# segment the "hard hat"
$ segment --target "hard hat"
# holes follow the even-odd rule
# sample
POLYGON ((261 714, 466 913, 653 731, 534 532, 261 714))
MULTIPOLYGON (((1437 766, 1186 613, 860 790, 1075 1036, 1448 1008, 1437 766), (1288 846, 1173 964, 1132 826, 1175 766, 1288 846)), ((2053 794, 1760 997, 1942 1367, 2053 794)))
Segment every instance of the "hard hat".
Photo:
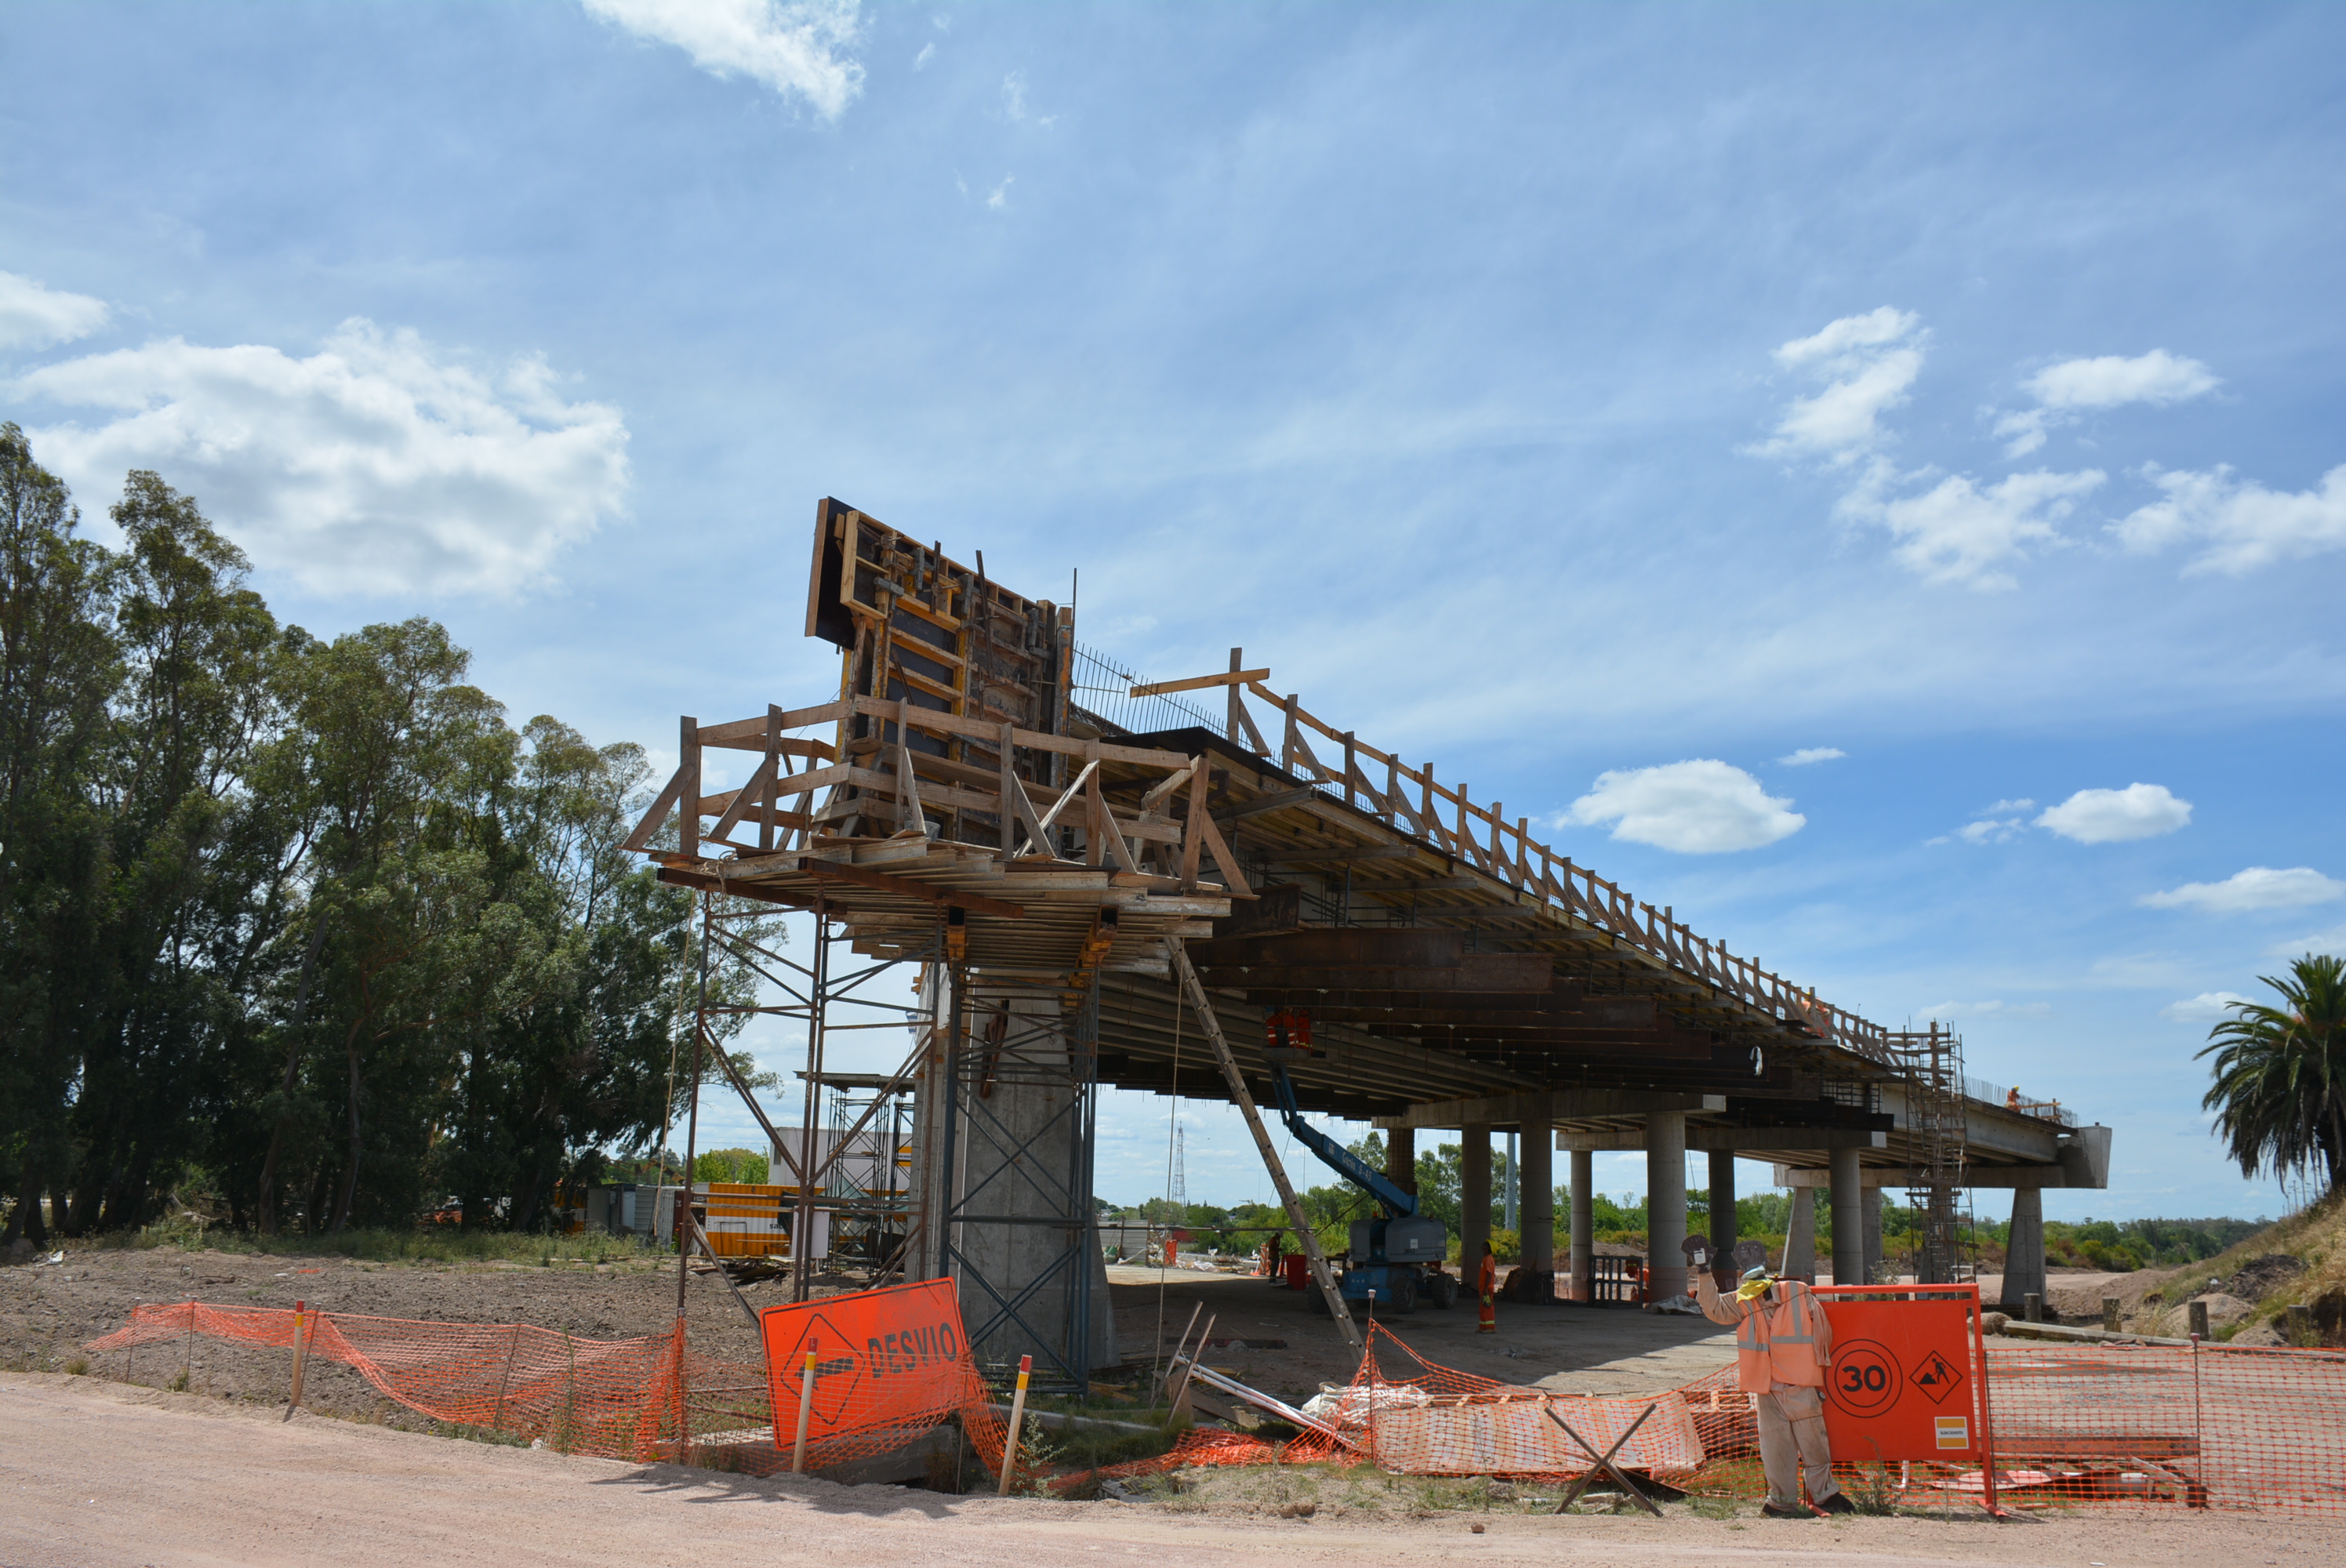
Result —
POLYGON ((1748 1283, 1758 1281, 1764 1282, 1770 1278, 1765 1265, 1760 1265, 1747 1270, 1740 1278, 1743 1282, 1748 1283))

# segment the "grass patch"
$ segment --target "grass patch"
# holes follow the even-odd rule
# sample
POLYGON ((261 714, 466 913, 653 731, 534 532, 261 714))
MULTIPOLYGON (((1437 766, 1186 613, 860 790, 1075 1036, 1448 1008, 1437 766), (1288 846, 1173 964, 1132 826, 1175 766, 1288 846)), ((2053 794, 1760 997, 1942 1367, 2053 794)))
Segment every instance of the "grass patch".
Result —
POLYGON ((1882 1517, 1891 1516, 1897 1512, 1897 1492, 1885 1464, 1864 1465, 1841 1487, 1860 1515, 1882 1517))
POLYGON ((89 1370, 90 1363, 87 1358, 77 1356, 69 1359, 64 1365, 63 1369, 68 1376, 86 1376, 89 1370))
POLYGON ((552 1267, 555 1263, 614 1264, 673 1258, 673 1252, 655 1246, 648 1238, 589 1232, 553 1235, 489 1230, 464 1231, 452 1227, 419 1227, 410 1229, 353 1229, 332 1235, 262 1236, 173 1219, 138 1229, 81 1238, 73 1244, 77 1250, 142 1250, 167 1247, 263 1257, 333 1257, 380 1263, 446 1263, 509 1262, 552 1267))

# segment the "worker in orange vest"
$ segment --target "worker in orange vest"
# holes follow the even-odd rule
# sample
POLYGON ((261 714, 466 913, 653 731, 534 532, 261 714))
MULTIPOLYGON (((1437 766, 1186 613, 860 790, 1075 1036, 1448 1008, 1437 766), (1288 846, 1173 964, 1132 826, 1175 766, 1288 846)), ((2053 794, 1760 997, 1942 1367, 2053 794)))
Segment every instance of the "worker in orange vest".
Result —
POLYGON ((1476 1290, 1480 1299, 1477 1333, 1495 1333, 1495 1312, 1494 1302, 1498 1281, 1497 1265, 1493 1246, 1487 1239, 1484 1245, 1476 1278, 1476 1290))
POLYGON ((1798 1280, 1770 1278, 1763 1266, 1746 1272, 1731 1298, 1722 1298, 1709 1268, 1708 1238, 1688 1237, 1687 1254, 1698 1272, 1698 1303, 1709 1320, 1736 1329, 1739 1390, 1757 1396, 1759 1443, 1770 1495, 1761 1512, 1771 1518, 1811 1518, 1816 1512, 1851 1513, 1855 1509, 1833 1480, 1822 1405, 1825 1374, 1831 1359, 1831 1330, 1822 1308, 1807 1285, 1798 1280), (1801 1505, 1799 1493, 1803 1470, 1812 1508, 1801 1505))

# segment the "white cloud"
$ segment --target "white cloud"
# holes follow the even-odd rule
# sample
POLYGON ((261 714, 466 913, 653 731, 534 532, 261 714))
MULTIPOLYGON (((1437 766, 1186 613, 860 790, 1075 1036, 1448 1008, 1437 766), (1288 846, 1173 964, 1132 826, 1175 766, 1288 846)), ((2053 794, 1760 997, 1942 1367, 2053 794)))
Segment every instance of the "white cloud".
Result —
POLYGON ((1558 820, 1583 825, 1615 824, 1611 837, 1684 853, 1712 853, 1748 850, 1772 843, 1801 829, 1807 819, 1789 809, 1791 800, 1768 797, 1754 776, 1720 760, 1697 759, 1632 770, 1606 771, 1558 820))
POLYGON ((720 78, 744 75, 784 96, 798 95, 825 118, 836 120, 862 89, 864 68, 850 53, 862 36, 857 0, 581 0, 590 13, 641 36, 683 49, 698 66, 720 78))
POLYGON ((1847 754, 1840 748, 1828 747, 1800 748, 1777 759, 1780 766, 1801 767, 1845 758, 1847 754))
POLYGON ((1999 999, 1978 1002, 1946 1001, 1923 1011, 1922 1016, 1943 1023, 1953 1022, 1965 1018, 2000 1018, 2041 1019, 2052 1016, 2052 1004, 2042 1002, 2009 1004, 1999 999))
POLYGON ((2025 827, 2025 820, 2018 818, 2004 819, 1984 819, 1974 820, 1958 830, 1956 836, 1974 845, 2008 841, 2025 827))
POLYGON ((1014 121, 1023 121, 1026 117, 1025 97, 1026 89, 1025 76, 1022 71, 1012 71, 1005 76, 1001 86, 1001 92, 1005 114, 1014 121))
POLYGON ((2166 493, 2165 498, 2139 509, 2111 526, 2125 547, 2137 553, 2151 553, 2188 539, 2206 546, 2186 567, 2186 575, 2216 572, 2236 576, 2280 560, 2298 559, 2346 547, 2346 464, 2326 473, 2320 491, 2276 493, 2253 481, 2237 481, 2227 464, 2209 472, 2160 471, 2154 464, 2144 473, 2166 493))
POLYGON ((1888 500, 1882 494, 1892 476, 1887 463, 1876 462, 1865 481, 1852 489, 1836 507, 1841 516, 1883 527, 1899 541, 1893 553, 1902 563, 1932 582, 1964 584, 1982 590, 2012 588, 2017 582, 2005 567, 2027 557, 2033 545, 2059 545, 2065 539, 2055 524, 2072 512, 2076 498, 2096 489, 2106 478, 2099 470, 2061 474, 2045 471, 2012 475, 1983 488, 1968 476, 1949 476, 1923 494, 1888 500))
POLYGON ((1008 190, 1015 182, 1015 176, 1005 176, 1005 179, 985 198, 985 207, 998 211, 1006 209, 1008 202, 1008 190))
POLYGON ((2071 360, 2047 367, 2022 384, 2025 389, 2047 409, 2096 409, 2141 402, 2162 406, 2195 398, 2214 390, 2221 382, 2204 363, 2157 349, 2137 357, 2106 356, 2071 360))
POLYGON ((51 290, 35 280, 11 272, 0 271, 0 350, 40 348, 85 337, 106 324, 109 310, 104 301, 94 297, 51 290))
POLYGON ((2050 425, 2074 423, 2078 410, 2110 408, 2137 402, 2163 406, 2198 397, 2214 390, 2221 382, 2204 363, 2157 350, 2132 358, 2111 356, 2072 360, 2046 367, 2022 385, 2038 402, 2038 408, 2002 414, 1993 433, 2010 439, 2005 456, 2014 460, 2043 446, 2050 425))
POLYGON ((2346 924, 2326 932, 2310 934, 2274 944, 2266 950, 2268 956, 2290 959, 2310 953, 2346 956, 2346 924))
POLYGON ((441 357, 413 331, 386 332, 353 318, 307 360, 266 346, 200 347, 178 339, 49 364, 17 379, 11 391, 74 408, 117 411, 119 417, 87 427, 71 422, 32 432, 44 461, 86 495, 109 493, 128 468, 151 468, 190 494, 261 564, 291 572, 321 592, 447 590, 507 595, 546 577, 557 553, 620 509, 627 481, 627 432, 619 411, 605 403, 561 402, 542 361, 519 360, 494 382, 441 357))
POLYGON ((925 43, 913 62, 913 68, 916 71, 923 70, 935 54, 935 45, 933 41, 925 43))
POLYGON ((1774 353, 1779 363, 1789 369, 1805 370, 1831 378, 1821 392, 1793 401, 1787 408, 1770 440, 1747 449, 1759 456, 1815 455, 1843 465, 1884 439, 1878 422, 1882 413, 1903 402, 1922 366, 1926 338, 1918 316, 1885 306, 1865 314, 1837 320, 1811 336, 1785 342, 1774 353))
POLYGON ((2177 831, 2189 823, 2192 803, 2177 798, 2164 787, 2136 782, 2123 789, 2090 789, 2077 791, 2059 805, 2048 809, 2035 820, 2036 824, 2076 841, 2091 844, 2137 840, 2177 831))
POLYGON ((2251 866, 2218 883, 2195 882, 2143 896, 2137 902, 2148 908, 2190 907, 2213 912, 2229 913, 2268 909, 2296 908, 2332 901, 2346 895, 2346 884, 2307 867, 2280 870, 2251 866))
POLYGON ((2230 1004, 2252 1000, 2229 991, 2213 991, 2174 1002, 2160 1009, 2161 1016, 2176 1021, 2189 1023, 2210 1023, 2226 1020, 2231 1016, 2230 1004))

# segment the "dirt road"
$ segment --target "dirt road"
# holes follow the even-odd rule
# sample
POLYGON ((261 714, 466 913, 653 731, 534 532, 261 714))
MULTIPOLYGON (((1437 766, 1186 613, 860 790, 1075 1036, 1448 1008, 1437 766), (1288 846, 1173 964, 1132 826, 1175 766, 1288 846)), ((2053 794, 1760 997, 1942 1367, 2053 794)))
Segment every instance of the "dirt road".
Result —
POLYGON ((762 1563, 932 1562, 1059 1568, 1178 1553, 1181 1563, 1264 1568, 1300 1562, 1418 1566, 1432 1557, 1497 1563, 1679 1563, 1688 1561, 1792 1568, 1827 1553, 1852 1563, 2178 1564, 2221 1561, 2239 1568, 2295 1568, 2346 1556, 2346 1529, 2247 1518, 2088 1519, 1994 1525, 1887 1518, 1806 1522, 1692 1518, 1488 1516, 1479 1535, 1466 1514, 1341 1513, 1298 1521, 1149 1504, 1021 1502, 741 1477, 495 1447, 217 1401, 57 1375, 0 1373, 0 1562, 34 1568, 135 1565, 374 1563, 681 1565, 751 1556, 762 1563))

